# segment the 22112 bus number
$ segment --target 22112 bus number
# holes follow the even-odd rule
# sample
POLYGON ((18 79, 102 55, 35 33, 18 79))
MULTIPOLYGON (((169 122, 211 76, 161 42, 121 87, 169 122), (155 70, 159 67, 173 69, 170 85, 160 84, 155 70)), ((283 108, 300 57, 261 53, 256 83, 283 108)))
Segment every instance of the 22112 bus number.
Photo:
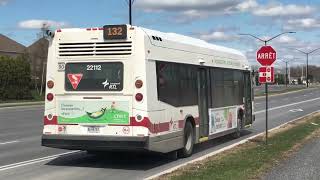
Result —
POLYGON ((101 65, 87 65, 87 71, 101 71, 101 65))

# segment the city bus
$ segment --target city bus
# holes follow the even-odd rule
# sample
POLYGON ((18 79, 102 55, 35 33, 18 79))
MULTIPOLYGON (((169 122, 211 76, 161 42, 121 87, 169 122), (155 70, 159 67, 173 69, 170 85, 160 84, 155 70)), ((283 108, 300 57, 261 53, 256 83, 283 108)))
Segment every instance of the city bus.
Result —
POLYGON ((42 145, 47 147, 94 152, 125 150, 144 150, 165 153, 173 152, 182 157, 187 157, 192 155, 194 144, 230 134, 239 138, 241 130, 251 125, 254 120, 253 107, 252 83, 249 63, 244 55, 236 50, 208 43, 202 40, 173 33, 166 33, 130 25, 106 25, 98 28, 77 28, 59 29, 52 33, 47 33, 51 36, 48 53, 46 83, 46 93, 42 145))

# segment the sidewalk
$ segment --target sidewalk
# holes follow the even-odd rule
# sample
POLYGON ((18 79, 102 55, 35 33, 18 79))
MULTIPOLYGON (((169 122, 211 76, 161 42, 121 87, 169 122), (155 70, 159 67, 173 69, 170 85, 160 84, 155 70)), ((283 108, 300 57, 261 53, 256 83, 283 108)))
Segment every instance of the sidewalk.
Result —
POLYGON ((315 138, 306 144, 295 154, 287 160, 283 162, 278 166, 272 168, 271 170, 266 176, 261 179, 266 180, 305 180, 303 179, 310 180, 320 180, 320 138, 315 138))

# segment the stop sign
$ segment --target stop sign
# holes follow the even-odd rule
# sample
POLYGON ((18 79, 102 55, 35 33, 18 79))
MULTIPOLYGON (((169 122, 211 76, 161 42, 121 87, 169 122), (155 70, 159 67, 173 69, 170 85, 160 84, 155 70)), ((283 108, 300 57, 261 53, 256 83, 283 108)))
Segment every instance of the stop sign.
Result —
POLYGON ((257 61, 263 66, 269 66, 273 64, 273 63, 276 59, 276 51, 270 46, 264 46, 260 48, 257 52, 257 61))

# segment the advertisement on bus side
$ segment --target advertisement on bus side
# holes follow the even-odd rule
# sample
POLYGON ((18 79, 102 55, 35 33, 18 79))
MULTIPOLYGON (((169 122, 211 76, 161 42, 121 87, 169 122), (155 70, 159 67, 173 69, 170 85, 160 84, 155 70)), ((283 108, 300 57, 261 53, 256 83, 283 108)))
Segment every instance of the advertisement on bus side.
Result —
POLYGON ((232 129, 237 127, 237 111, 238 107, 236 106, 231 107, 215 108, 209 109, 209 135, 210 135, 225 131, 229 129, 232 129))
POLYGON ((67 100, 63 100, 58 103, 59 110, 58 111, 58 124, 76 124, 80 123, 101 124, 129 124, 129 101, 81 101, 67 100))

